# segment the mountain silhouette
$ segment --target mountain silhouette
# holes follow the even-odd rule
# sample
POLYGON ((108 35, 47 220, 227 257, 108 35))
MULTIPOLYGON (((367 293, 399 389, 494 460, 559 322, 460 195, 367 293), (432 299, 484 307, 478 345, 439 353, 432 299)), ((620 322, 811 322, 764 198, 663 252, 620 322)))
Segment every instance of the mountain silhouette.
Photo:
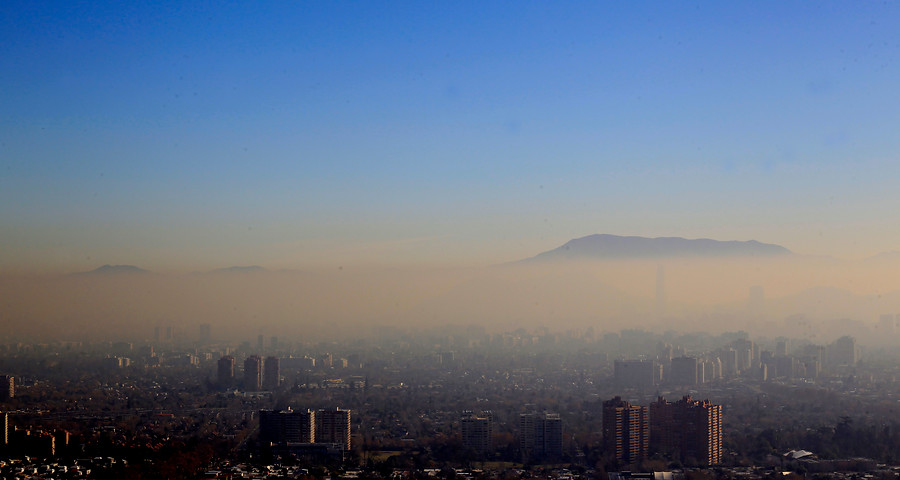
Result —
POLYGON ((598 259, 648 258, 665 257, 709 257, 790 255, 791 251, 778 245, 761 243, 754 240, 746 241, 721 241, 709 239, 688 239, 677 237, 665 237, 651 238, 635 236, 621 236, 605 234, 595 234, 571 240, 557 248, 525 260, 528 261, 598 259))
POLYGON ((149 273, 149 271, 132 265, 111 265, 107 264, 89 272, 83 272, 87 274, 142 274, 149 273))

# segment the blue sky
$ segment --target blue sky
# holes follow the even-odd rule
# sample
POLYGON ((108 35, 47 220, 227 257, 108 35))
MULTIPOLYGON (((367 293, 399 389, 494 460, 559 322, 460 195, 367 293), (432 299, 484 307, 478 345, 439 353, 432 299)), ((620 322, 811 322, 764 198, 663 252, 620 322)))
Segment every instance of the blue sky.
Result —
POLYGON ((463 2, 443 3, 351 2, 165 3, 6 2, 0 20, 0 268, 78 270, 106 263, 132 263, 163 270, 254 263, 275 267, 351 263, 489 264, 523 258, 589 233, 753 239, 780 244, 804 253, 862 257, 900 248, 898 168, 900 137, 900 5, 893 3, 772 2, 673 4, 669 2, 463 2))

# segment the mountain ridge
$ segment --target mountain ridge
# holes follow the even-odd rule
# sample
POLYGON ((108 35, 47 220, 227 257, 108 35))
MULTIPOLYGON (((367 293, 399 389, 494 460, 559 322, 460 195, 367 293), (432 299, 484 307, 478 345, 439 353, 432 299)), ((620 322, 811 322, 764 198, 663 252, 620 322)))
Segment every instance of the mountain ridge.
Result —
POLYGON ((759 242, 755 240, 741 241, 722 241, 704 238, 696 239, 688 239, 680 237, 657 237, 623 236, 607 234, 594 234, 570 240, 561 246, 524 260, 528 262, 551 260, 608 259, 677 257, 719 257, 742 256, 768 256, 793 255, 791 251, 779 245, 759 242))

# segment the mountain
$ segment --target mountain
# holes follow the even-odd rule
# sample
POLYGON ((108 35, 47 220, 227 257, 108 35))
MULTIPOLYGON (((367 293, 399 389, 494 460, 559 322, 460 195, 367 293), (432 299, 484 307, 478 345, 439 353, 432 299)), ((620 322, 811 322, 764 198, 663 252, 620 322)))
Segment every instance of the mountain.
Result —
POLYGON ((142 274, 149 273, 149 271, 132 265, 109 265, 107 264, 89 272, 82 272, 88 274, 142 274))
POLYGON ((571 240, 558 248, 537 255, 525 261, 600 259, 648 258, 667 257, 709 257, 790 255, 791 251, 778 245, 761 243, 754 240, 746 241, 720 241, 708 239, 688 239, 677 237, 664 237, 652 238, 633 236, 622 236, 603 234, 595 234, 571 240))

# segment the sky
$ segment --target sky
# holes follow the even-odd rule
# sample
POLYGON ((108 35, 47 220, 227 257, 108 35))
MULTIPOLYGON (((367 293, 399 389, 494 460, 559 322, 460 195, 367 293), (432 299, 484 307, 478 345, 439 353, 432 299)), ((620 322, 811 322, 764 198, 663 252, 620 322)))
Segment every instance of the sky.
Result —
POLYGON ((900 249, 900 147, 900 2, 188 2, 35 2, 8 0, 0 12, 0 270, 8 272, 74 272, 109 264, 132 264, 156 271, 183 271, 252 264, 275 268, 332 267, 346 265, 488 265, 526 258, 590 233, 763 241, 812 255, 860 258, 900 249))

